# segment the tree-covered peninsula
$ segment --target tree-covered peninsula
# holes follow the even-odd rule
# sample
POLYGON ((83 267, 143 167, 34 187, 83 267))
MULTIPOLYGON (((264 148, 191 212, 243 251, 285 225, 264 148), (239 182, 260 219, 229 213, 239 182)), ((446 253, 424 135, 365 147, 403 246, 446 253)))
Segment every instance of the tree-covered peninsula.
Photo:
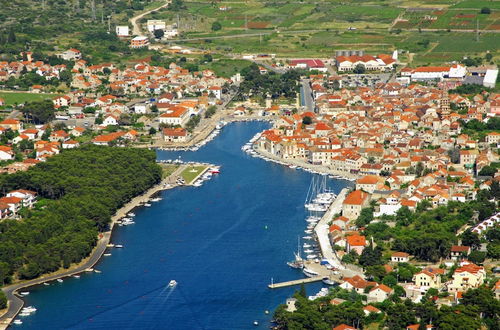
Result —
POLYGON ((126 148, 117 148, 88 145, 81 148, 66 151, 24 172, 0 175, 0 185, 2 194, 15 189, 25 189, 37 192, 39 201, 34 208, 20 210, 21 218, 0 221, 0 284, 9 283, 14 276, 23 279, 30 279, 80 261, 89 255, 96 243, 99 231, 105 231, 115 211, 136 195, 140 194, 161 180, 161 169, 155 162, 155 155, 154 151, 126 148))

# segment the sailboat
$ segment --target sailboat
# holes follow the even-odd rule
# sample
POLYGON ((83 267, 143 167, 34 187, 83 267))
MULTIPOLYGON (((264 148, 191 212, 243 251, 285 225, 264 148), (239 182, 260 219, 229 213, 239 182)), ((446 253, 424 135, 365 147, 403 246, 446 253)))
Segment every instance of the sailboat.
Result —
POLYGON ((321 177, 321 179, 316 177, 312 178, 310 186, 306 197, 305 208, 311 212, 326 212, 330 204, 332 203, 336 196, 327 186, 326 180, 326 176, 321 177))
POLYGON ((296 260, 287 262, 287 265, 291 267, 296 269, 300 269, 304 268, 304 262, 300 254, 300 239, 298 236, 298 245, 297 252, 294 253, 295 257, 295 259, 296 260))

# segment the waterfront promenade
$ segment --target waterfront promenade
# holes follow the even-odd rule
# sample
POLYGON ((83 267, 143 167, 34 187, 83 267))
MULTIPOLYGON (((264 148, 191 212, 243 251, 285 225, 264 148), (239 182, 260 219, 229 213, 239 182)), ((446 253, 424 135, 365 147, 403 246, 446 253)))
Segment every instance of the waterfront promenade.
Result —
POLYGON ((318 239, 320 247, 323 257, 323 259, 327 259, 330 264, 339 270, 344 270, 345 268, 337 256, 331 244, 329 237, 329 222, 332 221, 334 215, 340 213, 342 209, 342 204, 349 190, 345 187, 338 195, 337 197, 329 207, 326 213, 322 217, 314 229, 316 235, 318 239))
MULTIPOLYGON (((6 311, 0 318, 0 330, 6 329, 23 307, 24 302, 17 293, 23 289, 62 278, 72 276, 81 273, 90 268, 94 267, 100 259, 108 247, 116 221, 124 217, 136 208, 149 201, 150 198, 162 190, 171 189, 177 186, 176 180, 180 175, 188 166, 187 164, 182 164, 173 172, 159 183, 146 191, 144 193, 133 198, 119 209, 112 217, 108 231, 99 234, 98 242, 89 256, 81 262, 67 270, 62 270, 31 280, 19 282, 9 286, 2 288, 8 300, 8 307, 6 311)), ((201 175, 209 168, 209 164, 198 164, 208 166, 199 174, 201 175)))
POLYGON ((309 170, 332 175, 336 175, 344 178, 348 180, 354 180, 360 177, 358 176, 360 175, 338 171, 332 169, 326 166, 318 165, 311 164, 300 160, 292 159, 285 159, 281 157, 276 156, 260 148, 254 148, 253 150, 263 156, 277 162, 285 163, 289 165, 293 165, 304 168, 309 170))
POLYGON ((229 123, 234 122, 259 121, 268 121, 276 118, 255 115, 245 116, 234 116, 217 112, 214 116, 204 121, 197 127, 195 129, 190 140, 185 142, 169 142, 163 141, 160 137, 151 144, 135 144, 134 147, 145 148, 188 148, 196 146, 196 145, 204 142, 216 128, 220 122, 225 122, 229 123))

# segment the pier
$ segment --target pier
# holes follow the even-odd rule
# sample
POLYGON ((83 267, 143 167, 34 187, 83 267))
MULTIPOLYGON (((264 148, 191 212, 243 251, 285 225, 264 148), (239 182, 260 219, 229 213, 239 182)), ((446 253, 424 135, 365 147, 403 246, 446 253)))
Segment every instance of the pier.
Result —
POLYGON ((312 277, 295 280, 288 281, 284 282, 274 283, 268 285, 269 288, 274 289, 291 286, 309 283, 321 281, 324 277, 325 276, 314 276, 316 277, 312 277))

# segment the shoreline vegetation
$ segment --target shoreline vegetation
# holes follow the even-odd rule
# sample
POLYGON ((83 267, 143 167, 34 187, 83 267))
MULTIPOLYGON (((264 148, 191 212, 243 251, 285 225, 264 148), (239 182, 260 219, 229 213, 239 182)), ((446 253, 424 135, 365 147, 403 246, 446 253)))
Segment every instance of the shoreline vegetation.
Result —
POLYGON ((127 148, 114 148, 93 146, 89 145, 75 150, 69 150, 25 172, 0 176, 0 183, 5 190, 18 189, 26 189, 38 192, 39 201, 33 209, 23 209, 19 212, 23 220, 5 220, 0 223, 3 249, 9 249, 11 254, 1 253, 0 262, 11 267, 1 280, 3 284, 16 283, 3 288, 9 302, 8 311, 0 317, 0 322, 15 316, 22 306, 22 301, 15 297, 15 291, 21 288, 42 283, 47 280, 67 276, 73 272, 80 272, 91 264, 95 264, 106 248, 114 222, 126 213, 125 209, 135 207, 139 198, 144 199, 144 192, 154 190, 161 181, 161 167, 156 164, 156 156, 153 151, 127 148), (15 249, 11 249, 14 241, 20 242, 15 249))
MULTIPOLYGON (((99 238, 96 245, 87 257, 65 269, 61 268, 55 271, 30 280, 22 281, 17 281, 2 289, 5 293, 8 299, 8 307, 0 312, 0 329, 6 329, 17 315, 20 311, 24 304, 23 299, 16 293, 20 290, 59 279, 76 275, 93 269, 96 264, 100 262, 102 257, 107 249, 115 247, 110 243, 116 223, 132 211, 146 203, 161 191, 177 187, 176 178, 180 177, 182 173, 193 165, 168 165, 160 164, 165 174, 160 181, 142 193, 136 196, 119 208, 111 218, 108 230, 99 234, 99 238)), ((209 164, 197 164, 198 167, 202 168, 196 176, 191 182, 195 181, 209 169, 213 165, 209 164)))

